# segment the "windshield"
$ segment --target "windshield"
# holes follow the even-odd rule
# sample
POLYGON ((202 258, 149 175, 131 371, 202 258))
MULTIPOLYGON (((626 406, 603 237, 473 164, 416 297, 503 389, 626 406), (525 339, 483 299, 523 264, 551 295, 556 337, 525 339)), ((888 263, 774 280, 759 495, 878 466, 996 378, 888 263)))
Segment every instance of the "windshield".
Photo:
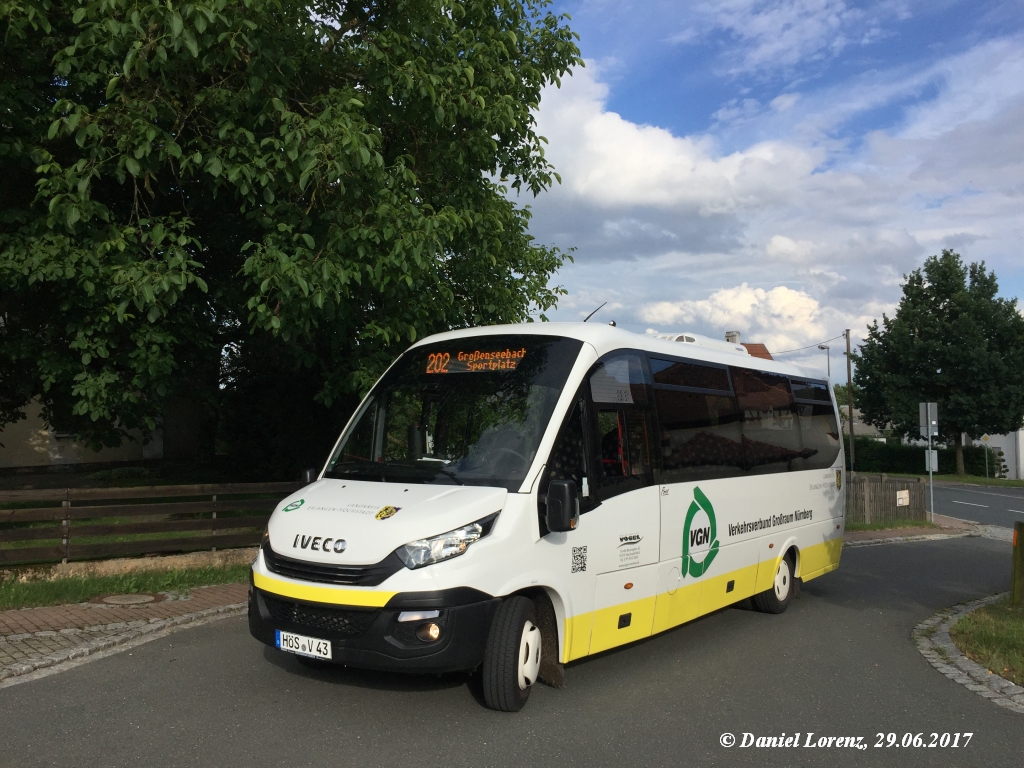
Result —
POLYGON ((555 406, 583 343, 578 340, 540 335, 503 335, 465 338, 422 346, 407 352, 375 386, 329 462, 324 476, 390 482, 455 484, 503 487, 514 492, 519 489, 532 463, 555 406))

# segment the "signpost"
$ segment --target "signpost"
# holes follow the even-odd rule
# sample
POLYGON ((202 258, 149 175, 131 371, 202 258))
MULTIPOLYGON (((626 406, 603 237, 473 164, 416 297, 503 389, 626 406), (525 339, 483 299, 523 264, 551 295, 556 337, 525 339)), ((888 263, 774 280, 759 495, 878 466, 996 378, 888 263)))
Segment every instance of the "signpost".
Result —
POLYGON ((919 403, 919 419, 920 435, 928 439, 928 449, 926 455, 926 469, 929 475, 929 520, 934 523, 934 497, 933 474, 938 468, 938 460, 937 451, 932 449, 932 439, 938 434, 937 403, 919 403))
POLYGON ((1024 605, 1024 522, 1015 521, 1012 539, 1013 544, 1011 578, 1011 594, 1010 601, 1011 605, 1024 605))
POLYGON ((990 435, 986 433, 980 438, 984 445, 985 458, 986 476, 987 481, 989 477, 988 460, 988 445, 991 439, 990 435))

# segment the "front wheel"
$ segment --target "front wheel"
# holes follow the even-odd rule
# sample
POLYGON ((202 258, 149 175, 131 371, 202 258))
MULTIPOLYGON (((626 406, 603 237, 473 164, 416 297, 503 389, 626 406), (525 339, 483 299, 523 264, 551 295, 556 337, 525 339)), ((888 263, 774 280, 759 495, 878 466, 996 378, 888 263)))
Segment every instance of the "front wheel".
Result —
POLYGON ((491 709, 510 712, 521 710, 528 699, 531 687, 539 675, 541 656, 541 633, 538 626, 535 606, 530 599, 520 596, 514 596, 505 600, 498 609, 492 624, 485 651, 482 669, 482 684, 485 703, 491 709))
POLYGON ((780 614, 786 610, 793 593, 793 571, 791 559, 787 556, 780 559, 773 582, 772 588, 756 595, 752 599, 754 607, 761 612, 776 614, 780 614))

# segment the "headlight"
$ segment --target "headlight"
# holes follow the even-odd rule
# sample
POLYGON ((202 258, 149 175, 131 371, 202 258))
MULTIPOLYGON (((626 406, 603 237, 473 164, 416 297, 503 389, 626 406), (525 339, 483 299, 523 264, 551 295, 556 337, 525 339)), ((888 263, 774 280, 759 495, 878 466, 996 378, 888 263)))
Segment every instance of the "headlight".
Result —
POLYGON ((496 513, 478 521, 432 538, 417 540, 398 548, 395 552, 408 569, 414 569, 455 557, 464 553, 471 544, 490 533, 497 515, 496 513))

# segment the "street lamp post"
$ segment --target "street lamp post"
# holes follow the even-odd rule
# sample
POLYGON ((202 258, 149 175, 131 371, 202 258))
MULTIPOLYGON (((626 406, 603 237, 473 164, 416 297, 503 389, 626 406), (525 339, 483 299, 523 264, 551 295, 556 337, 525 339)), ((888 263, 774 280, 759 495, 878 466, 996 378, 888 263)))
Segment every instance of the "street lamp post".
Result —
POLYGON ((855 466, 855 446, 854 431, 853 408, 852 375, 851 368, 850 329, 846 329, 844 334, 846 342, 846 361, 848 384, 848 412, 850 443, 850 469, 852 473, 855 466))
POLYGON ((817 349, 826 351, 827 357, 827 371, 829 379, 831 379, 830 368, 830 347, 827 345, 819 344, 817 349))

